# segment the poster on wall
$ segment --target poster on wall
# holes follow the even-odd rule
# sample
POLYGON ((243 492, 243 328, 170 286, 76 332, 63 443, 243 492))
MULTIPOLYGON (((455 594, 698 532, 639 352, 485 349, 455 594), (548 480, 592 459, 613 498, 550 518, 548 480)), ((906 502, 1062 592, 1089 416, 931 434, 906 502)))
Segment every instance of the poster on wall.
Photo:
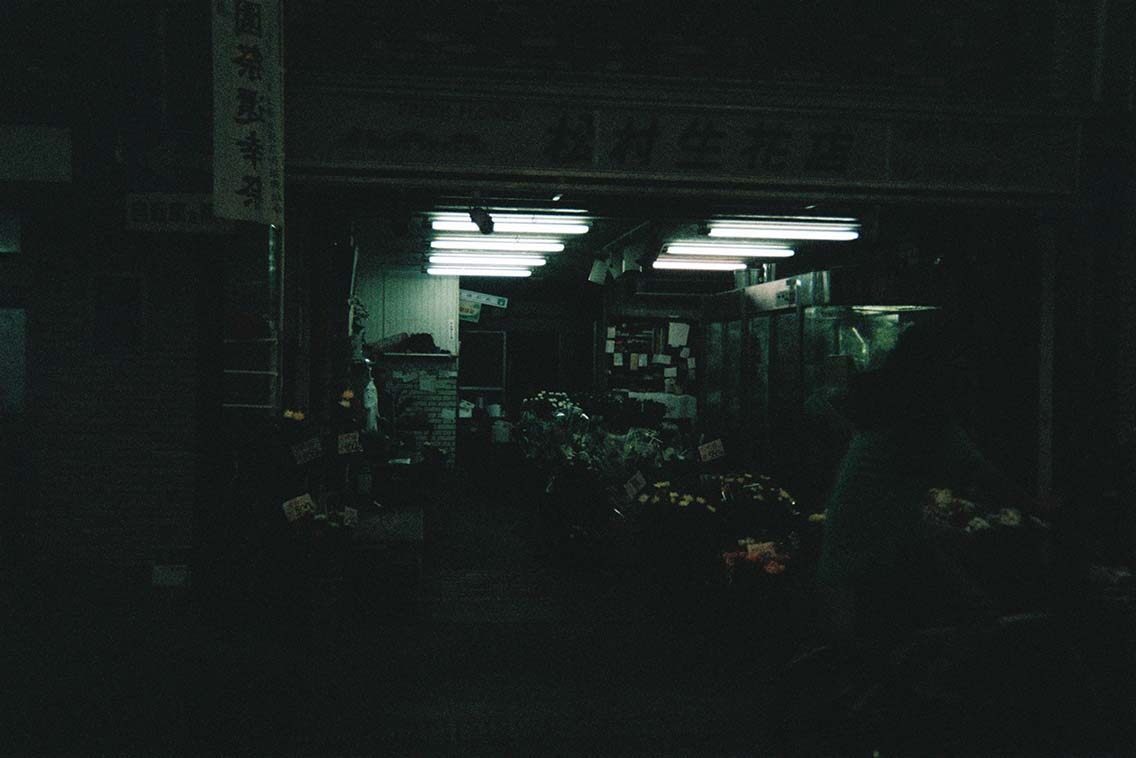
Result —
POLYGON ((281 0, 212 0, 213 94, 213 212, 217 217, 283 226, 284 211, 283 84, 281 0))
POLYGON ((460 320, 475 323, 479 322, 481 313, 482 303, 463 299, 459 301, 459 316, 460 320))

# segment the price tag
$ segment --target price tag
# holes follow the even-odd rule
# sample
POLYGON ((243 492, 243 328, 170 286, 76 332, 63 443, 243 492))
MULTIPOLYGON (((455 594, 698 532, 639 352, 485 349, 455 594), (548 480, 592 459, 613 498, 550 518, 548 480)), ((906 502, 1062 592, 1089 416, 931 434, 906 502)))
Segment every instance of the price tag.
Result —
POLYGON ((338 435, 337 444, 338 454, 345 455, 364 452, 361 444, 359 431, 343 434, 338 435))
POLYGON ((318 437, 313 437, 303 442, 292 445, 292 454, 296 463, 300 465, 307 463, 322 456, 323 452, 321 439, 318 437))
POLYGON ((633 477, 624 484, 624 490, 628 500, 632 499, 646 486, 646 480, 644 476, 641 472, 637 472, 633 477))
POLYGON ((725 457, 724 447, 721 439, 717 439, 702 445, 698 448, 701 462, 707 462, 719 459, 725 457))
POLYGON ((315 510, 315 504, 311 494, 305 494, 283 502, 283 510, 289 522, 293 522, 305 515, 314 514, 315 510))

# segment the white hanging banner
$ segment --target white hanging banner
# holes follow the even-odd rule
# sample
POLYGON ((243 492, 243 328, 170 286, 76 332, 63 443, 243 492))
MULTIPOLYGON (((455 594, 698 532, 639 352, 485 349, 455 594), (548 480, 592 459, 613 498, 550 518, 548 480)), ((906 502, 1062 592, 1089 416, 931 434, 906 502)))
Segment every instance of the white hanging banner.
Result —
POLYGON ((283 226, 284 207, 283 82, 281 0, 211 0, 212 10, 214 113, 213 142, 213 210, 217 217, 283 226))

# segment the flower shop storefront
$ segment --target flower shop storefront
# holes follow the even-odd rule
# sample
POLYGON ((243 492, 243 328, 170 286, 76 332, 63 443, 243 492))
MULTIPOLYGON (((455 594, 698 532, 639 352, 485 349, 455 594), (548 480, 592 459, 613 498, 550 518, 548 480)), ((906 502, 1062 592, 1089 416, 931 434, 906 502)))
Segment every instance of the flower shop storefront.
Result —
MULTIPOLYGON (((835 472, 855 427, 840 405, 850 386, 886 363, 904 329, 940 310, 953 325, 975 393, 960 411, 981 446, 1021 491, 1047 498, 1053 486, 1053 428, 1052 271, 1034 261, 1052 259, 1065 205, 1075 190, 1078 123, 1072 118, 983 112, 936 119, 864 109, 850 120, 816 105, 791 118, 769 108, 673 107, 592 94, 589 102, 508 95, 504 110, 486 110, 489 89, 427 98, 392 91, 356 92, 305 86, 290 113, 290 176, 299 220, 290 242, 308 266, 324 269, 320 302, 348 302, 312 329, 339 336, 304 345, 321 370, 296 367, 295 406, 338 405, 342 388, 363 438, 383 439, 364 479, 378 485, 392 461, 438 460, 440 466, 483 473, 513 460, 560 535, 651 529, 694 535, 684 522, 715 524, 707 572, 725 578, 788 576, 803 556, 815 555, 835 472), (860 271, 822 280, 840 291, 832 302, 808 294, 819 272, 860 271), (1049 209, 1056 223, 1037 225, 1037 209, 1049 209), (959 157, 949 166, 933 159, 947 151, 959 157), (768 140, 752 143, 758 120, 768 140), (1015 281, 1015 298, 1004 298, 1006 281, 1015 281), (1036 161, 1038 143, 1055 159, 1036 161)), ((924 490, 954 485, 934 480, 924 490)))

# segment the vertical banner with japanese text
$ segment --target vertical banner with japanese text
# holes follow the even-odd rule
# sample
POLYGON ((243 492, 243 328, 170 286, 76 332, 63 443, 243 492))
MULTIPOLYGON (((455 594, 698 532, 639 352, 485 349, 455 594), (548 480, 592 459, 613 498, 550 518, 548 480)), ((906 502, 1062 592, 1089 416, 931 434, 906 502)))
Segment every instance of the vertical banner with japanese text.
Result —
POLYGON ((211 0, 213 19, 212 23, 214 111, 213 146, 213 207, 216 217, 283 226, 284 201, 283 92, 281 0, 211 0))

